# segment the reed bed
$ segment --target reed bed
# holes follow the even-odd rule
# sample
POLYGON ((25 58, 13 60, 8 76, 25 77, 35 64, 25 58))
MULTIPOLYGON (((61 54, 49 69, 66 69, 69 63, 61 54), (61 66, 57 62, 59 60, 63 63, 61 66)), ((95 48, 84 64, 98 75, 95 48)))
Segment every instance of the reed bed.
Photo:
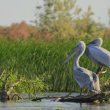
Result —
MULTIPOLYGON (((72 72, 72 64, 74 59, 72 59, 65 65, 63 65, 63 62, 70 51, 76 44, 79 40, 64 40, 49 42, 30 40, 10 41, 12 40, 1 39, 0 42, 0 66, 1 72, 4 72, 6 76, 6 74, 11 74, 11 78, 9 78, 8 84, 9 86, 10 82, 14 83, 15 80, 15 82, 21 78, 26 81, 24 84, 24 82, 15 87, 15 91, 18 92, 31 92, 35 93, 38 91, 69 91, 78 92, 79 88, 77 84, 73 78, 74 76, 72 72)), ((98 66, 93 63, 84 55, 82 58, 81 56, 80 65, 88 69, 95 72, 97 67, 98 66)), ((108 79, 110 78, 110 69, 107 69, 107 71, 100 79, 101 87, 103 87, 104 83, 108 79)), ((110 50, 110 41, 105 39, 103 47, 104 47, 109 50, 110 50)), ((89 42, 89 40, 84 42, 89 42)))

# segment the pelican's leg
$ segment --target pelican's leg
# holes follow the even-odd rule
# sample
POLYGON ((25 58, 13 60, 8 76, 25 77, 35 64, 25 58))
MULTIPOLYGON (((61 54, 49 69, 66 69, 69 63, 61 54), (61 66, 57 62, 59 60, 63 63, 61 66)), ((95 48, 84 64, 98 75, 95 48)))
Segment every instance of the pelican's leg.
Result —
POLYGON ((80 88, 80 97, 82 94, 82 88, 80 88))
POLYGON ((103 66, 99 66, 96 72, 97 75, 99 75, 103 68, 103 66))
POLYGON ((97 75, 97 79, 98 80, 94 81, 94 89, 96 93, 99 93, 101 91, 100 88, 99 77, 97 75))

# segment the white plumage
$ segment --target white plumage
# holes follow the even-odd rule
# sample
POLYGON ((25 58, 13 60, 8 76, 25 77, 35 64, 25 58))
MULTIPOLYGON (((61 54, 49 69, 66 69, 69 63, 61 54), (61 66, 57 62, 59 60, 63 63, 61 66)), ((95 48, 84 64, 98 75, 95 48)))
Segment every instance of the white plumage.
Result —
POLYGON ((93 72, 87 69, 82 67, 79 65, 79 61, 80 57, 84 54, 86 46, 84 42, 82 41, 80 41, 74 49, 74 51, 73 49, 71 53, 70 51, 70 54, 65 61, 64 64, 68 62, 70 58, 74 55, 74 61, 73 68, 74 78, 80 87, 82 92, 82 88, 84 87, 86 87, 90 90, 89 91, 93 92, 100 91, 100 88, 98 76, 93 72), (94 86, 97 84, 99 86, 94 86))
POLYGON ((96 39, 89 43, 89 44, 86 49, 86 55, 93 61, 100 66, 106 66, 110 68, 110 52, 102 47, 101 48, 102 42, 103 42, 101 38, 96 38, 96 39))
POLYGON ((91 46, 87 48, 89 49, 89 54, 90 54, 90 56, 92 56, 94 60, 93 61, 101 65, 104 65, 110 68, 110 52, 103 48, 102 47, 98 47, 98 46, 91 46), (95 61, 94 61, 95 60, 95 61))

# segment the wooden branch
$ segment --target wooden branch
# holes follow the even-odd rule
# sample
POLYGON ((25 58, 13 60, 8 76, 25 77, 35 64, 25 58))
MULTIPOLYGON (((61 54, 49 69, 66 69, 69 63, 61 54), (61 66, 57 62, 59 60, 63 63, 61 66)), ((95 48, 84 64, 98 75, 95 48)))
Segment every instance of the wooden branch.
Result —
POLYGON ((31 100, 33 101, 41 101, 43 99, 53 99, 53 101, 66 102, 72 102, 85 103, 91 103, 96 101, 101 102, 105 101, 109 101, 110 97, 110 91, 106 92, 103 92, 99 94, 88 95, 76 96, 68 96, 68 95, 60 97, 49 97, 51 96, 43 97, 37 97, 34 99, 31 100))

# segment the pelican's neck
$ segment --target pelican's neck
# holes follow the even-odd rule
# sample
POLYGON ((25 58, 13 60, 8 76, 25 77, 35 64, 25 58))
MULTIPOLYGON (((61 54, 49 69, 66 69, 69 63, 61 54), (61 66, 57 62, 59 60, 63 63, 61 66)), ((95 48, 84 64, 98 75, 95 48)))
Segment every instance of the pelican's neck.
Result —
POLYGON ((101 47, 103 42, 102 38, 98 38, 99 42, 98 46, 100 46, 101 47))
POLYGON ((81 52, 76 54, 74 58, 74 64, 73 65, 74 69, 79 68, 80 67, 79 62, 80 57, 82 56, 85 50, 85 49, 81 52))

